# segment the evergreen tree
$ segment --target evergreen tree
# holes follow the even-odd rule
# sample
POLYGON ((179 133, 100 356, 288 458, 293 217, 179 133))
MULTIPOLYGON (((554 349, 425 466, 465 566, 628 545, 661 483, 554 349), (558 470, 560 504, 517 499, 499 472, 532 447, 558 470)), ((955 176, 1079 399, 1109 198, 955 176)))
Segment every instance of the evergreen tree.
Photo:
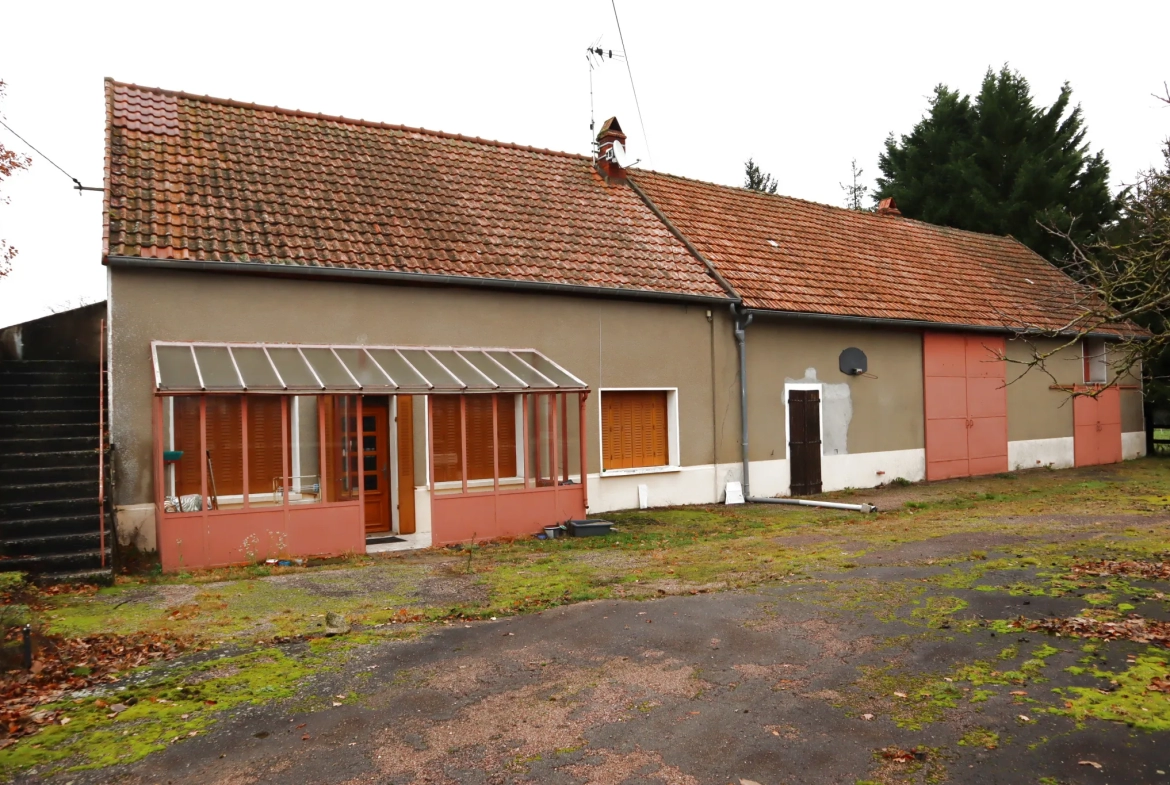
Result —
POLYGON ((1115 219, 1118 210, 1108 191, 1109 167, 1101 152, 1089 153, 1080 106, 1070 106, 1071 89, 1066 82, 1057 100, 1048 108, 1035 106, 1026 79, 1005 67, 997 73, 989 69, 974 100, 942 85, 937 86, 927 115, 900 141, 891 135, 880 158, 875 200, 893 196, 902 214, 928 222, 999 235, 1011 235, 1047 258, 1060 262, 1067 246, 1047 230, 1053 227, 1084 243, 1115 219))
POLYGON ((745 164, 745 188, 769 194, 776 194, 778 187, 778 183, 769 173, 763 172, 750 156, 748 160, 745 164))

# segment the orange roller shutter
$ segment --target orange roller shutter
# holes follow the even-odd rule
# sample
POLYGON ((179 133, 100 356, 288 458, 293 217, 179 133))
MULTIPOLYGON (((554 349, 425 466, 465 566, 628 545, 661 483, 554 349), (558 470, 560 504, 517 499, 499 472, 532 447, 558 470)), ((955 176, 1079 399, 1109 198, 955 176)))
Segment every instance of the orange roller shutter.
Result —
POLYGON ((608 470, 662 466, 668 464, 667 411, 667 391, 603 391, 602 397, 603 469, 608 470))

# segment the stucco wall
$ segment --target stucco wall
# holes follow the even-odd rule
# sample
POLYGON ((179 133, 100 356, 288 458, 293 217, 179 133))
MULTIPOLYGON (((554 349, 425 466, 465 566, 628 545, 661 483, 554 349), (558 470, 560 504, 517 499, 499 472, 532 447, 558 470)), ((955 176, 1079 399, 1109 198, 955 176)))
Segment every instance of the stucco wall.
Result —
MULTIPOLYGON (((112 439, 117 445, 119 505, 151 502, 151 404, 153 377, 149 347, 150 340, 256 341, 310 343, 512 346, 535 347, 597 389, 601 387, 678 387, 681 464, 685 466, 714 462, 713 412, 720 411, 733 435, 738 433, 738 411, 727 406, 728 393, 734 398, 734 383, 720 392, 713 407, 712 340, 717 340, 716 359, 725 365, 730 332, 727 308, 714 307, 709 322, 706 306, 644 302, 442 287, 433 288, 267 278, 217 274, 110 268, 112 336, 112 439)), ((592 394, 588 403, 589 472, 599 471, 599 396, 592 394)))
POLYGON ((750 418, 749 446, 751 461, 785 458, 786 432, 784 392, 785 382, 811 381, 809 370, 815 371, 815 381, 824 382, 822 414, 825 431, 825 456, 924 448, 922 345, 921 333, 915 330, 885 329, 819 325, 759 316, 747 330, 748 364, 748 403, 750 418), (867 355, 869 376, 848 376, 839 370, 839 354, 848 347, 860 348, 867 355))
POLYGON ((1034 339, 1026 340, 1017 338, 1006 341, 1007 371, 1008 440, 1013 441, 1069 437, 1073 436, 1073 406, 1069 391, 1051 388, 1054 384, 1065 385, 1081 384, 1083 377, 1083 365, 1079 349, 1075 347, 1062 348, 1045 361, 1044 369, 1037 367, 1029 369, 1025 364, 1037 353, 1046 353, 1058 349, 1063 342, 1050 339, 1034 339))

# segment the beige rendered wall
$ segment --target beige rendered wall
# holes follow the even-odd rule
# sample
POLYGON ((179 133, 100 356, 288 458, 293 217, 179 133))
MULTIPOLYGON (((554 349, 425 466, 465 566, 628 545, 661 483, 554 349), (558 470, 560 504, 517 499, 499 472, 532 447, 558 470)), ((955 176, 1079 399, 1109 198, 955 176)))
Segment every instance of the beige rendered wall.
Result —
MULTIPOLYGON (((737 457, 738 416, 734 356, 727 307, 562 296, 451 287, 427 287, 270 278, 225 274, 110 268, 112 403, 111 420, 118 472, 117 505, 152 502, 151 451, 151 408, 153 373, 149 348, 150 340, 256 341, 305 343, 510 346, 537 348, 597 389, 603 387, 678 387, 680 462, 686 467, 715 461, 713 432, 731 433, 731 445, 722 461, 737 457), (713 353, 724 385, 718 389, 712 382, 713 353)), ((592 394, 588 403, 589 472, 599 471, 599 396, 592 394)))
POLYGON ((1065 342, 1060 340, 1040 338, 1033 339, 1013 338, 1006 341, 1007 373, 1008 437, 1010 441, 1073 437, 1073 407, 1070 391, 1051 387, 1079 384, 1083 381, 1083 364, 1079 348, 1075 346, 1060 348, 1065 342), (1035 367, 1030 368, 1025 364, 1037 355, 1056 352, 1045 360, 1043 368, 1035 367))
MULTIPOLYGON (((834 446, 826 433, 826 455, 863 453, 924 448, 922 338, 918 330, 820 325, 807 322, 757 316, 747 330, 748 364, 749 449, 752 462, 785 458, 786 433, 784 383, 807 381, 810 368, 815 371, 815 380, 826 383, 825 399, 833 393, 828 386, 839 385, 835 394, 847 395, 851 412, 843 446, 834 446), (844 375, 839 368, 839 353, 850 346, 863 350, 868 358, 868 372, 877 378, 844 375)), ((831 414, 827 403, 823 405, 826 432, 831 414)))

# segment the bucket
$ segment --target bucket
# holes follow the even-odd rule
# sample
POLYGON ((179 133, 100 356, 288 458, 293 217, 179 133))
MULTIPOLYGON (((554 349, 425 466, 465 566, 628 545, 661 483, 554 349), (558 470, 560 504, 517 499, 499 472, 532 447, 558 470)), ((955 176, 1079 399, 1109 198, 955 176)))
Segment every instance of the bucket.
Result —
POLYGON ((544 529, 544 533, 548 539, 554 539, 559 536, 560 528, 559 526, 545 526, 544 529))

